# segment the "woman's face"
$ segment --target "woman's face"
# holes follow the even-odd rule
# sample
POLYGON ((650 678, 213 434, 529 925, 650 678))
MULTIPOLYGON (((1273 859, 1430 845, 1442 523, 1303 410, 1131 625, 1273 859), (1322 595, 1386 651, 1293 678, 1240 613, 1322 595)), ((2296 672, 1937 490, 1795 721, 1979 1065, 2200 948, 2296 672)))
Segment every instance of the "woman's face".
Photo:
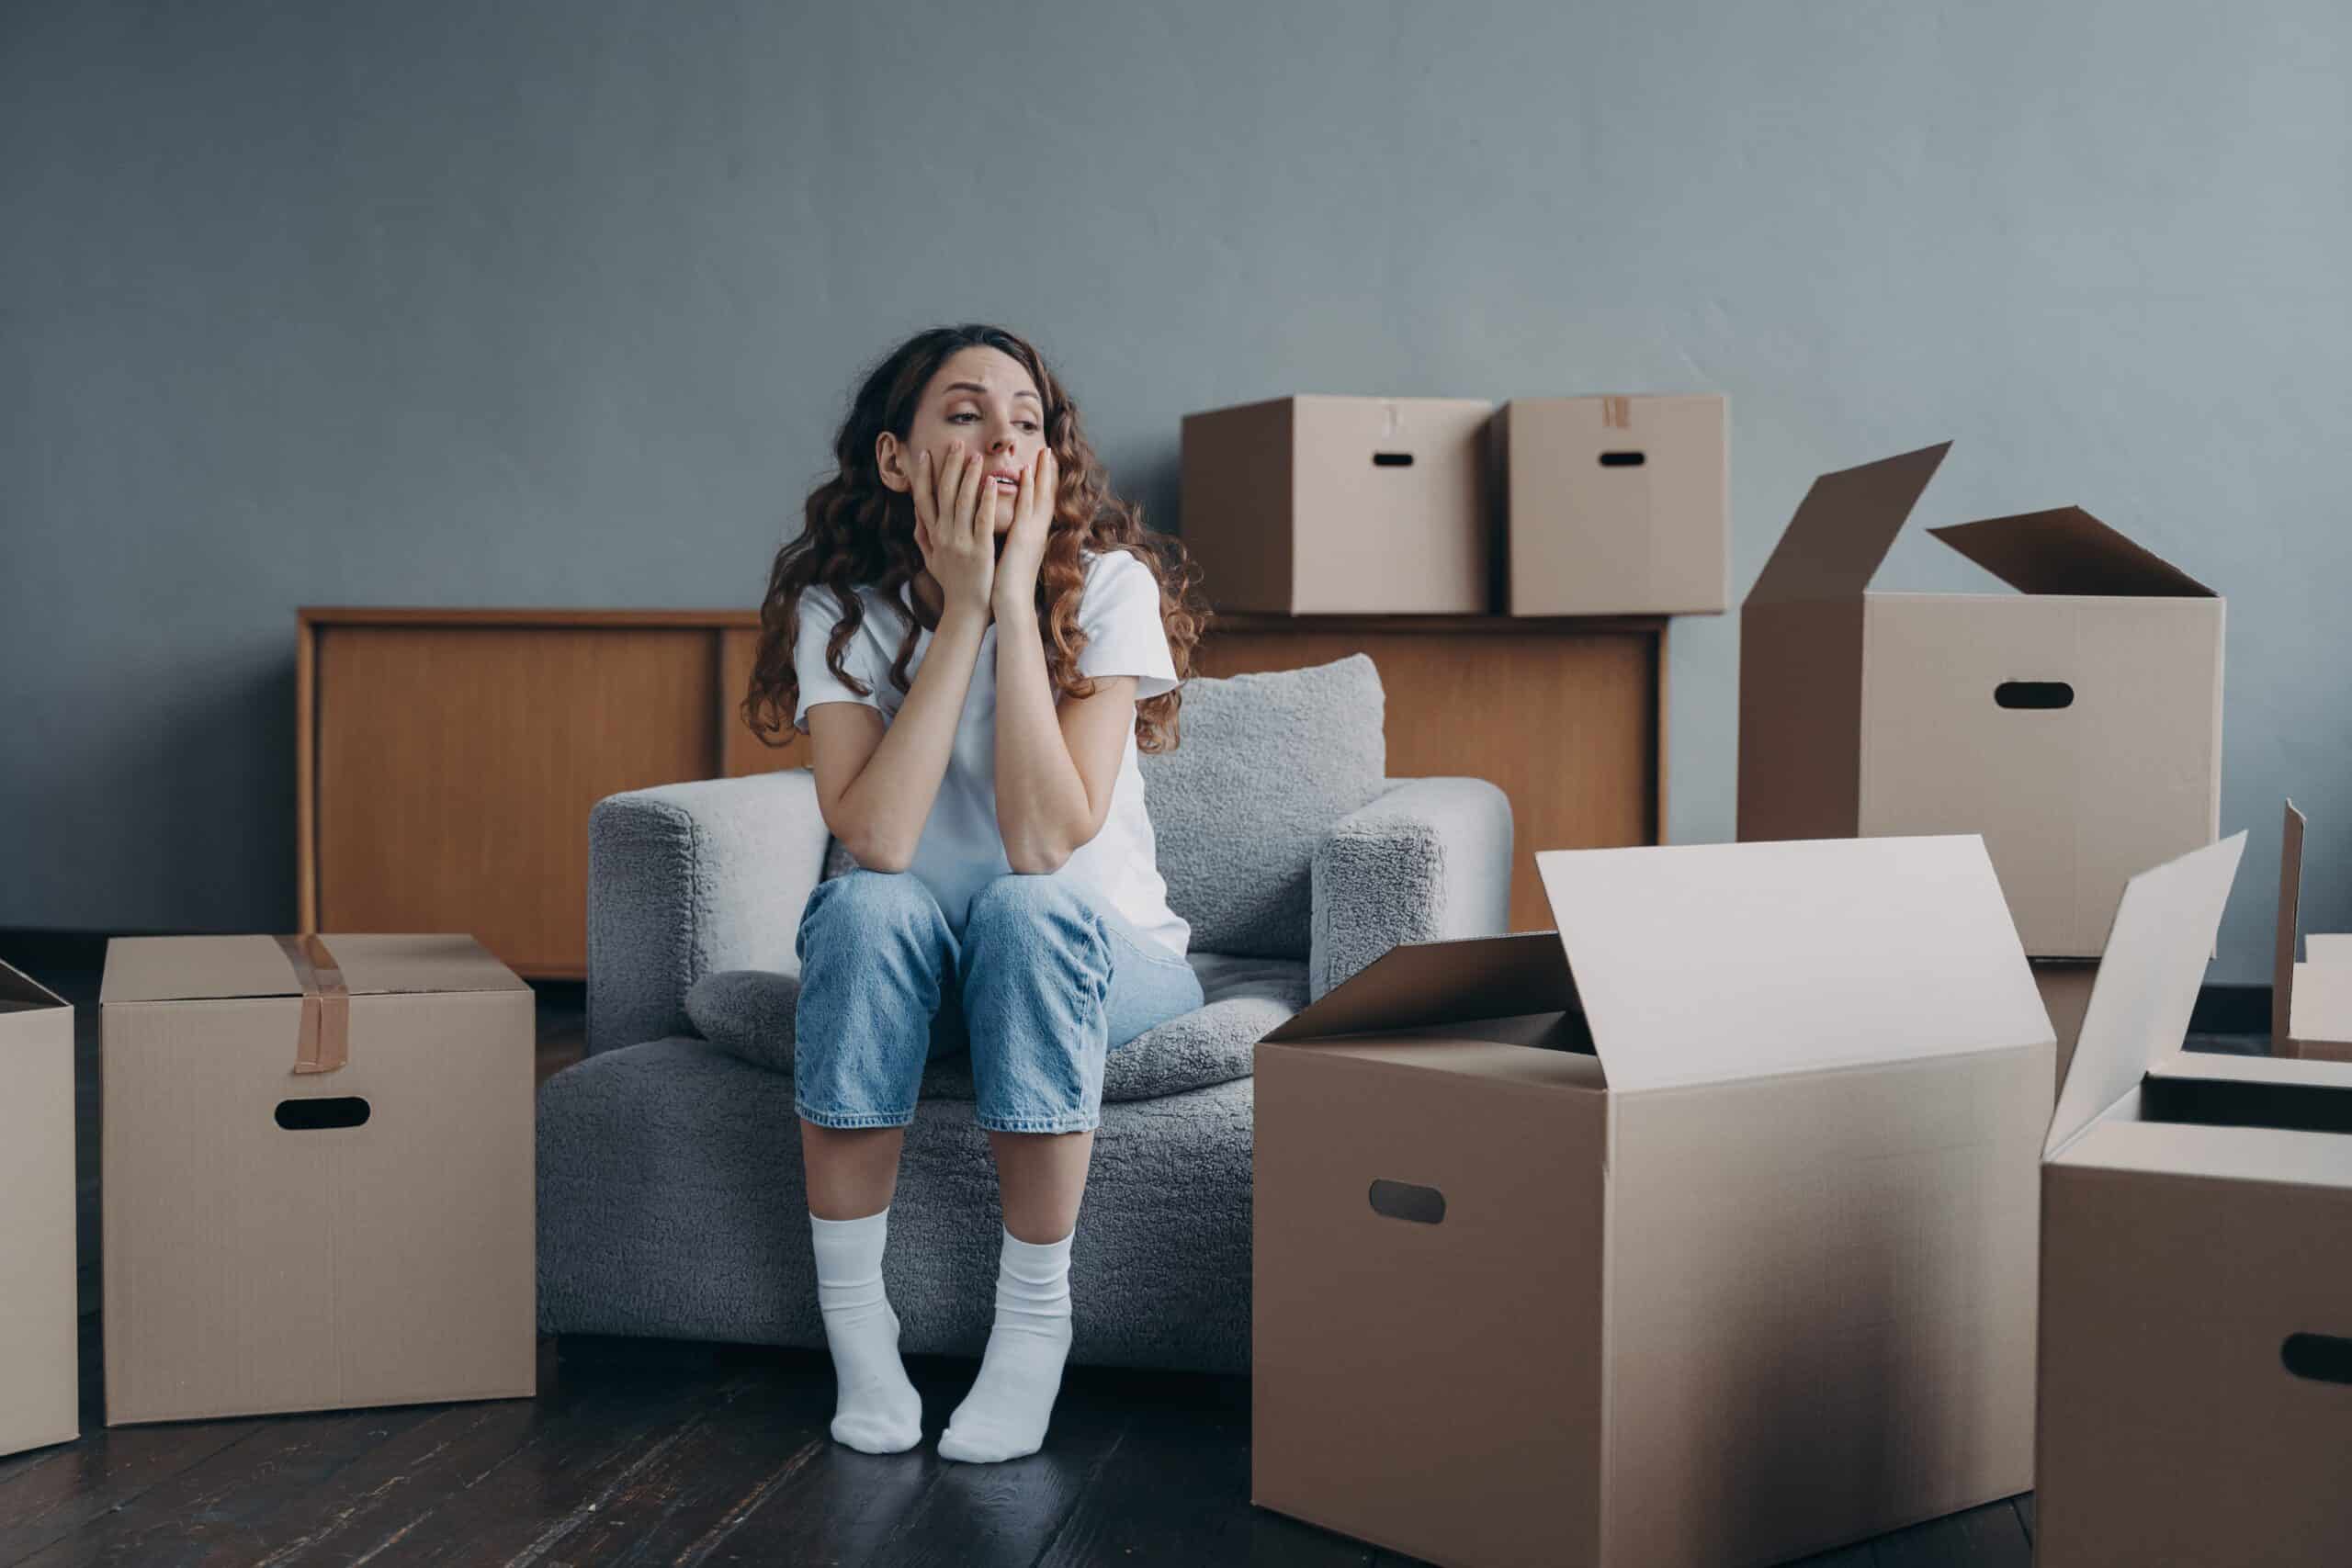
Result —
POLYGON ((931 452, 935 470, 967 453, 981 457, 986 482, 1000 488, 995 524, 999 536, 1012 528, 1018 481, 1045 443, 1044 409, 1040 393, 1029 373, 1017 360, 997 349, 975 346, 959 350, 946 360, 922 392, 906 442, 885 431, 877 439, 876 456, 883 480, 893 491, 909 491, 918 454, 931 452))

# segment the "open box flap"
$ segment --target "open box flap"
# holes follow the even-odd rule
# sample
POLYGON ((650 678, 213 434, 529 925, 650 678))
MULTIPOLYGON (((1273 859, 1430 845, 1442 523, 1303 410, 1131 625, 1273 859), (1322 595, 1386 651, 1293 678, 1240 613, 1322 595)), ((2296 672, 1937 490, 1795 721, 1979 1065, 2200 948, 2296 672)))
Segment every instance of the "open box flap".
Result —
MULTIPOLYGON (((115 938, 108 944, 101 994, 101 1003, 301 995, 303 987, 287 953, 274 935, 115 938)), ((325 934, 318 939, 339 965, 344 989, 351 994, 522 990, 529 987, 467 934, 325 934)))
POLYGON ((2212 598, 2212 591, 2080 508, 2072 506, 1931 529, 1935 537, 2007 583, 2026 594, 2212 598))
POLYGON ((2307 819, 2290 799, 2284 804, 2277 928, 2274 937, 2274 972, 2271 1030, 2274 1051, 2285 1056, 2292 1043, 2307 1041, 2333 1044, 2352 1043, 2352 934, 2314 934, 2301 939, 2308 954, 2307 962, 2298 963, 2294 957, 2300 932, 2300 885, 2307 819))
POLYGON ((2177 1052, 2182 1045, 2246 838, 2243 832, 2134 876, 2127 885, 2110 930, 2066 1078, 2062 1084, 2044 1150, 2045 1157, 2054 1154, 2139 1083, 2154 1065, 2177 1052))
POLYGON ((2290 799, 2285 801, 2279 868, 2277 925, 2274 939, 2274 976, 2271 1031, 2274 1050, 2283 1050, 2283 1043, 2291 1040, 2292 999, 2296 967, 2295 953, 2300 924, 2300 882, 2306 819, 2290 799))
POLYGON ((2244 1055, 2216 1052, 2179 1050, 2150 1066, 2148 1077, 2187 1082, 2217 1082, 2310 1087, 2331 1090, 2352 1089, 2352 1062, 2244 1055))
POLYGON ((25 974, 4 962, 0 962, 0 1005, 16 1009, 62 1007, 69 1006, 62 998, 25 974))
POLYGON ((1539 932, 1400 945, 1373 962, 1263 1037, 1267 1043, 1287 1043, 1565 1010, 1577 1004, 1557 932, 1539 932))
POLYGON ((1620 1093, 2052 1043, 2054 1037, 1981 837, 1967 836, 1811 840, 1541 852, 1536 861, 1604 1071, 1620 1093))
POLYGON ((2299 1055, 2305 1045, 2337 1047, 2352 1043, 2352 964, 2324 961, 2332 947, 2321 938, 2307 939, 2312 945, 2312 959, 2295 965, 2286 1039, 2294 1043, 2299 1055))
POLYGON ((1812 485, 1747 598, 1749 604, 1844 600, 1860 596, 1951 444, 1948 442, 1894 457, 1820 476, 1812 485))

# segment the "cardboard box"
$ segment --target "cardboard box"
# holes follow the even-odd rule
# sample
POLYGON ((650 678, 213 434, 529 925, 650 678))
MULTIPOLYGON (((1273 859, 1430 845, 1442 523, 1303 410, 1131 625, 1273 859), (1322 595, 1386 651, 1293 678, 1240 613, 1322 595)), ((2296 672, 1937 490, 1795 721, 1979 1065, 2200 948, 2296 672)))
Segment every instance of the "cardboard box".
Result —
POLYGON ((2209 590, 2075 507, 1931 530, 1937 537, 2018 590, 2017 595, 1871 593, 1866 586, 1950 444, 1819 478, 1746 600, 1741 634, 1738 836, 1746 840, 1961 832, 1984 835, 2028 953, 2034 957, 2098 957, 2127 876, 2211 841, 2218 835, 2224 604, 2209 590))
POLYGON ((1283 614, 1484 614, 1489 610, 1490 525, 1486 490, 1486 434, 1494 405, 1486 400, 1302 396, 1187 415, 1182 422, 1182 539, 1203 570, 1203 590, 1218 610, 1283 614))
POLYGON ((2245 838, 2243 833, 2133 879, 2125 892, 2048 1138, 2043 1194, 2036 1560, 2041 1566, 2352 1563, 2352 1065, 2183 1052, 2181 1044, 2245 838))
POLYGON ((6 964, 0 964, 0 1455, 71 1440, 80 1436, 78 1401, 75 1125, 73 1010, 62 999, 6 964))
POLYGON ((1514 615, 1721 614, 1729 605, 1726 407, 1721 395, 1643 397, 1581 397, 1510 400, 1494 421, 1496 459, 1504 502, 1502 604, 1514 615))
POLYGON ((1668 1567, 1777 1562, 2030 1487, 2037 1166, 2052 1096, 2052 1032, 1981 841, 1948 838, 1553 852, 1536 856, 1558 931, 1396 948, 1269 1035, 1255 1052, 1253 1499, 1261 1506, 1442 1564, 1668 1567))
POLYGON ((2297 962, 2294 955, 2300 930, 2300 891, 2305 818, 2290 799, 2285 805, 2274 972, 2272 1022, 2273 1055, 2352 1061, 2352 935, 2313 933, 2307 939, 2308 961, 2297 962))
POLYGON ((432 935, 244 936, 117 939, 109 943, 102 991, 104 1337, 108 1423, 532 1395, 536 1387, 534 1123, 535 999, 528 987, 469 937, 432 935))

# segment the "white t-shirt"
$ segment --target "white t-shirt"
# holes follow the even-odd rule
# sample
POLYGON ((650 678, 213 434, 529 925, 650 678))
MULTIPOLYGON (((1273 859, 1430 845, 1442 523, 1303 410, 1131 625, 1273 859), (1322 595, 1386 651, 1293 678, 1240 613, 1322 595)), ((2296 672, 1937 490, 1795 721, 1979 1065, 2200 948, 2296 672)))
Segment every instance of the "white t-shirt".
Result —
MULTIPOLYGON (((1011 874, 995 814, 994 745, 996 702, 996 626, 985 630, 944 774, 910 867, 937 899, 954 930, 962 932, 971 899, 989 880, 1011 874)), ((1129 729, 1103 828, 1053 874, 1079 885, 1181 958, 1187 951, 1190 925, 1170 908, 1159 873, 1134 731, 1129 729)), ((1149 567, 1124 550, 1087 554, 1078 623, 1089 640, 1078 657, 1078 672, 1090 677, 1136 676, 1138 703, 1174 689, 1177 681, 1160 615, 1159 584, 1149 567)), ((804 728, 808 708, 827 702, 854 702, 877 709, 891 723, 906 699, 888 673, 911 616, 905 608, 861 586, 865 617, 842 655, 844 669, 871 689, 864 697, 833 677, 824 654, 841 609, 831 590, 816 584, 803 593, 795 658, 799 691, 794 722, 804 728)), ((921 628, 908 672, 910 683, 933 642, 932 631, 921 628)))

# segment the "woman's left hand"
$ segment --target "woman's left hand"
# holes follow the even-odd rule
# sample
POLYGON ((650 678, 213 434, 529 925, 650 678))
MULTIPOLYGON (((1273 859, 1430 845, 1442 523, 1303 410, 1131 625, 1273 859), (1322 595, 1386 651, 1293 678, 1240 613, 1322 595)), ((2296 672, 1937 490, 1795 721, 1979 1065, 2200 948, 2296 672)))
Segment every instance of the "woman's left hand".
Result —
POLYGON ((1035 587, 1054 514, 1057 485, 1057 468, 1051 447, 1041 447, 1036 458, 1023 475, 1015 497, 1013 520, 997 562, 992 592, 995 617, 1001 622, 1009 613, 1033 614, 1035 587))

